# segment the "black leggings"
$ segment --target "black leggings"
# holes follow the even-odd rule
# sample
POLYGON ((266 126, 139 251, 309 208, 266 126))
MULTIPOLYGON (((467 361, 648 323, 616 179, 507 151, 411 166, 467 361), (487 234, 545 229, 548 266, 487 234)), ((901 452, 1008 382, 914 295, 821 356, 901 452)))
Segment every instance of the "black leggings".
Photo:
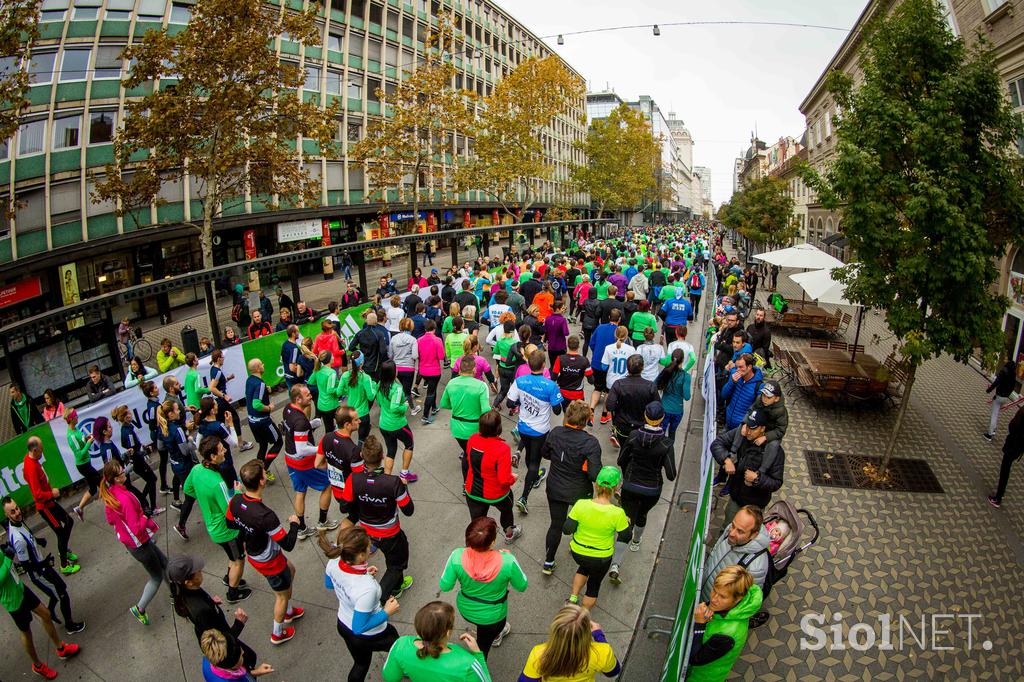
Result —
POLYGON ((339 620, 336 626, 340 636, 344 639, 349 652, 353 659, 353 664, 347 676, 347 682, 363 682, 368 674, 371 666, 373 652, 388 652, 398 637, 398 633, 394 626, 389 623, 383 631, 375 635, 365 636, 356 635, 345 625, 339 620))
POLYGON ((403 389, 405 396, 410 408, 414 408, 415 406, 413 397, 411 392, 415 376, 415 371, 397 371, 397 377, 403 389))
POLYGON ((372 425, 370 419, 369 412, 365 415, 360 415, 360 425, 358 429, 358 437, 360 444, 363 443, 370 434, 372 425))
POLYGON ((414 447, 414 438, 410 427, 407 425, 395 430, 380 429, 385 444, 386 456, 387 459, 394 459, 397 453, 399 440, 401 441, 405 450, 413 451, 414 447))
POLYGON ((149 465, 143 452, 140 450, 132 454, 131 461, 133 473, 143 480, 145 484, 141 493, 141 497, 140 501, 144 509, 151 511, 156 507, 156 493, 157 479, 155 474, 149 465))
POLYGON ((525 446, 525 450, 527 467, 527 473, 521 495, 523 499, 528 499, 529 494, 539 477, 539 470, 542 459, 542 453, 547 434, 535 436, 520 433, 520 438, 525 446))
POLYGON ((74 522, 59 503, 54 502, 42 506, 39 510, 45 521, 55 533, 57 540, 58 553, 61 566, 66 566, 68 562, 69 542, 74 522))
POLYGON ((513 502, 513 496, 511 490, 506 496, 495 502, 485 502, 471 498, 467 496, 466 499, 471 518, 471 520, 481 517, 488 516, 489 507, 495 507, 499 512, 500 526, 503 530, 507 531, 514 526, 513 502))
POLYGON ((380 602, 382 606, 386 603, 387 599, 400 587, 404 579, 404 570, 408 567, 409 553, 409 543, 404 531, 400 530, 394 535, 389 537, 376 539, 376 544, 385 557, 386 569, 383 576, 380 580, 381 594, 380 602))
POLYGON ((232 404, 217 398, 218 412, 217 417, 219 422, 225 423, 225 414, 231 414, 233 423, 233 427, 237 435, 241 440, 242 434, 242 425, 237 412, 232 404))
POLYGON ((550 524, 546 535, 545 550, 545 561, 550 563, 555 561, 556 554, 559 547, 561 538, 563 534, 562 529, 569 510, 573 503, 554 500, 548 497, 549 510, 550 514, 550 524))
POLYGON ((499 622, 491 624, 480 624, 472 623, 476 626, 477 632, 476 639, 481 651, 486 659, 492 646, 494 641, 503 630, 508 619, 503 617, 499 622))
POLYGON ((585 357, 589 354, 589 343, 594 331, 593 329, 583 329, 583 342, 581 351, 585 357))
POLYGON ((605 576, 611 567, 612 557, 599 558, 577 554, 575 551, 571 551, 572 558, 575 560, 578 566, 576 573, 587 577, 585 596, 595 599, 599 596, 600 587, 605 576))
POLYGON ((515 379, 515 369, 510 369, 502 368, 499 364, 498 372, 500 385, 499 390, 492 404, 494 408, 500 410, 515 379))
POLYGON ((322 421, 325 429, 325 434, 332 433, 335 429, 335 410, 321 410, 317 407, 316 414, 322 421))
POLYGON ((281 433, 271 420, 267 420, 264 422, 250 422, 250 427, 259 446, 257 454, 257 458, 267 469, 271 465, 283 446, 283 439, 281 433))
POLYGON ((430 417, 433 411, 436 407, 438 385, 441 377, 439 375, 435 376, 420 376, 420 378, 426 382, 426 394, 424 399, 423 418, 430 417))
POLYGON ((999 478, 995 497, 997 501, 1001 502, 1006 490, 1011 469, 1013 464, 1020 458, 1020 454, 1012 451, 1008 453, 1004 451, 1000 469, 999 478))
POLYGON ((632 532, 633 526, 638 526, 642 528, 646 527, 648 513, 657 503, 660 498, 660 494, 648 495, 644 495, 625 489, 621 490, 621 505, 629 520, 630 524, 626 532, 632 532))
POLYGON ((61 615, 65 625, 74 622, 72 616, 70 598, 67 591, 66 584, 50 564, 43 564, 39 570, 29 570, 28 575, 33 583, 46 598, 47 607, 56 621, 55 608, 59 603, 61 615))
POLYGON ((160 490, 168 490, 169 488, 167 481, 167 469, 169 459, 167 449, 163 446, 162 441, 158 436, 154 435, 153 440, 159 459, 158 467, 159 471, 160 490))

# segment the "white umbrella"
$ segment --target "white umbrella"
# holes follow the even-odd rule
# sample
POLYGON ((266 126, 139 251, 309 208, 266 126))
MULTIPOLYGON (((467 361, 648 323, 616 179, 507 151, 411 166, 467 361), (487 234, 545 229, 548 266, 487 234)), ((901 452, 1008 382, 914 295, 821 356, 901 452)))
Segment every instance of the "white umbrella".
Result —
POLYGON ((856 333, 851 358, 851 363, 856 357, 856 348, 859 338, 864 308, 858 304, 851 302, 845 298, 845 291, 846 285, 842 282, 833 279, 832 275, 834 268, 823 270, 817 270, 793 274, 789 277, 798 284, 807 295, 821 303, 825 303, 851 306, 855 305, 859 307, 856 333))
POLYGON ((844 263, 814 246, 810 244, 805 243, 783 249, 755 255, 754 258, 782 267, 788 267, 815 270, 830 269, 844 266, 844 263))

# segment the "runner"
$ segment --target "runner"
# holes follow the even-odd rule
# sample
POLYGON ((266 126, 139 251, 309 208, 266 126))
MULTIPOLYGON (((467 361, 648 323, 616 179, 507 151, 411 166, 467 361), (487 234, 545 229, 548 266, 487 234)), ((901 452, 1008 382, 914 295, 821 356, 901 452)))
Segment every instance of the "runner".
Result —
POLYGON ((580 341, 579 336, 573 335, 566 340, 567 349, 566 353, 556 358, 551 370, 552 378, 558 386, 565 401, 584 400, 584 379, 593 385, 593 371, 588 360, 579 353, 580 341))
POLYGON ((468 464, 465 458, 469 439, 479 431, 479 417, 490 410, 489 393, 486 384, 473 378, 475 363, 467 362, 460 365, 460 373, 447 384, 442 394, 440 408, 451 410, 450 430, 459 448, 459 456, 462 463, 463 477, 465 481, 468 464))
POLYGON ((184 386, 187 407, 191 410, 198 410, 201 397, 210 392, 209 388, 203 385, 198 370, 199 359, 195 353, 188 353, 186 356, 186 365, 188 368, 185 379, 184 386))
POLYGON ((298 382, 307 380, 302 374, 302 369, 299 363, 301 352, 299 346, 299 327, 291 323, 286 329, 286 338, 282 344, 280 355, 286 389, 290 391, 298 382))
POLYGON ((399 611, 400 604, 393 595, 382 600, 382 589, 376 579, 377 567, 366 565, 371 548, 370 537, 364 529, 359 527, 349 527, 340 529, 334 543, 329 542, 323 532, 319 538, 320 548, 328 559, 325 574, 325 586, 334 591, 339 603, 337 629, 354 661, 347 677, 348 682, 362 682, 370 671, 373 652, 388 651, 398 638, 398 632, 388 620, 399 611))
POLYGON ((421 407, 415 404, 412 392, 419 356, 418 342, 412 333, 414 325, 412 318, 406 317, 399 321, 399 331, 392 336, 389 347, 389 358, 395 365, 397 369, 397 377, 410 408, 412 415, 419 414, 421 407))
POLYGON ((475 626, 478 646, 486 659, 492 646, 500 646, 504 638, 511 632, 507 604, 509 587, 521 593, 527 589, 528 579, 515 557, 508 551, 496 551, 493 547, 497 537, 497 525, 491 517, 481 516, 472 520, 465 530, 465 547, 455 549, 448 558, 439 582, 440 590, 447 593, 459 584, 456 602, 459 612, 469 623, 475 626))
POLYGON ((383 465, 383 449, 379 440, 371 435, 363 444, 361 453, 365 467, 363 471, 353 471, 346 480, 343 495, 349 507, 349 520, 364 528, 384 555, 386 563, 386 571, 381 579, 382 601, 391 596, 400 597, 414 582, 412 576, 404 576, 404 570, 408 567, 409 553, 409 542, 399 522, 398 511, 407 516, 413 515, 414 504, 405 484, 399 477, 385 473, 383 465))
POLYGON ((136 497, 124 487, 127 477, 122 465, 114 459, 104 465, 99 492, 104 503, 106 520, 115 530, 116 536, 129 552, 147 571, 149 577, 139 601, 129 609, 131 613, 143 626, 150 624, 146 608, 155 596, 160 586, 166 579, 167 558, 152 539, 159 527, 151 518, 144 515, 136 497))
POLYGON ((326 468, 316 468, 317 450, 313 435, 315 429, 320 426, 318 418, 311 422, 307 414, 312 408, 312 397, 308 387, 303 384, 297 384, 290 389, 291 402, 284 408, 282 420, 285 438, 285 458, 287 471, 295 494, 293 502, 299 526, 298 539, 303 540, 313 536, 322 530, 334 530, 340 522, 327 519, 331 500, 330 485, 326 468), (306 492, 309 487, 319 492, 319 513, 317 527, 307 528, 304 516, 306 492))
POLYGON ((377 392, 377 386, 373 379, 363 370, 363 354, 359 351, 351 352, 351 368, 343 374, 340 381, 340 398, 346 398, 348 406, 356 410, 361 422, 359 426, 358 435, 360 442, 364 442, 370 433, 371 425, 369 414, 372 401, 377 392))
MULTIPOLYGON (((602 397, 606 397, 609 389, 608 380, 608 367, 602 363, 607 347, 616 343, 620 314, 618 310, 612 310, 608 322, 597 327, 590 338, 588 346, 591 352, 591 367, 593 371, 595 389, 591 396, 590 404, 591 410, 595 410, 602 397)), ((611 416, 606 408, 601 411, 600 424, 605 424, 611 420, 611 416)))
POLYGON ((530 374, 519 377, 512 385, 507 400, 509 407, 521 407, 518 419, 518 432, 525 448, 528 469, 522 493, 515 504, 522 515, 528 514, 528 497, 532 489, 538 488, 547 475, 547 470, 541 466, 543 448, 545 439, 550 428, 551 415, 561 413, 563 399, 556 383, 543 376, 545 357, 544 351, 534 350, 528 358, 530 374))
POLYGON ((462 680, 478 682, 490 682, 491 678, 486 665, 486 660, 473 635, 465 632, 458 637, 463 646, 452 646, 449 641, 455 626, 455 609, 447 602, 433 601, 423 606, 417 613, 414 622, 417 636, 401 636, 391 648, 381 673, 385 682, 398 682, 407 679, 413 682, 438 682, 442 680, 462 680))
MULTIPOLYGON (((444 345, 436 334, 437 326, 435 321, 428 319, 424 325, 425 334, 417 340, 419 363, 419 376, 426 384, 426 394, 423 401, 423 409, 421 423, 425 425, 432 424, 438 411, 437 402, 437 389, 441 376, 441 371, 446 359, 444 345)), ((413 389, 413 393, 418 395, 417 389, 413 389)))
POLYGON ((593 682, 598 672, 612 679, 620 673, 620 665, 600 625, 591 619, 591 613, 588 609, 569 604, 559 610, 549 627, 548 641, 532 648, 518 682, 540 682, 544 680, 555 682, 593 682))
POLYGON ((184 485, 184 493, 197 500, 210 540, 222 547, 227 555, 229 564, 222 581, 228 587, 227 602, 234 603, 247 599, 252 592, 242 579, 244 568, 245 550, 237 530, 227 527, 226 514, 229 501, 234 494, 234 490, 228 487, 221 472, 228 451, 223 442, 217 435, 206 435, 200 442, 199 451, 202 462, 190 471, 184 485))
POLYGON ((387 451, 384 470, 389 475, 392 471, 399 441, 403 444, 402 465, 398 475, 405 484, 417 481, 419 476, 410 471, 414 448, 413 435, 406 416, 407 406, 406 395, 402 385, 397 381, 397 370, 395 362, 388 360, 381 365, 381 377, 376 396, 380 406, 380 421, 379 425, 387 451))
POLYGON ((265 505, 262 498, 267 482, 266 470, 258 460, 251 460, 241 467, 239 474, 244 490, 243 494, 233 496, 227 505, 226 518, 228 527, 240 530, 249 562, 256 571, 264 575, 275 596, 273 628, 270 641, 274 645, 283 644, 294 637, 295 628, 286 626, 305 615, 302 607, 289 607, 296 568, 285 556, 283 551, 291 551, 295 546, 299 529, 299 518, 293 514, 288 518, 289 528, 286 532, 275 513, 265 505))
MULTIPOLYGON (((601 423, 606 423, 605 416, 609 413, 614 414, 616 406, 609 398, 611 390, 616 382, 628 376, 628 362, 631 357, 638 354, 637 350, 631 345, 626 342, 628 331, 625 327, 618 326, 614 331, 615 341, 606 346, 600 360, 601 367, 606 373, 606 379, 605 410, 602 414, 601 423)), ((612 443, 615 447, 619 447, 617 440, 618 435, 613 427, 612 443)), ((596 401, 592 398, 592 407, 596 407, 596 401)), ((621 437, 628 435, 628 430, 621 437)))
POLYGON ((147 400, 147 405, 143 413, 143 421, 149 429, 152 446, 157 452, 159 457, 160 494, 165 495, 170 494, 171 490, 167 482, 168 454, 159 430, 157 419, 157 412, 160 406, 159 389, 155 382, 146 381, 141 384, 141 389, 147 400))
POLYGON ((61 573, 67 575, 78 572, 80 568, 77 562, 78 557, 69 550, 69 542, 74 522, 59 503, 60 491, 51 485, 41 463, 43 456, 42 440, 36 436, 30 436, 27 442, 27 453, 23 461, 23 477, 30 489, 36 509, 54 532, 57 540, 58 556, 61 573))
POLYGON ((245 391, 247 418, 254 437, 259 445, 257 458, 267 471, 267 481, 273 483, 276 479, 270 468, 282 448, 283 439, 271 417, 273 406, 270 400, 270 392, 262 378, 265 368, 261 360, 254 358, 247 363, 248 375, 245 391))
POLYGON ((327 350, 321 350, 318 356, 318 368, 310 379, 311 392, 315 387, 317 395, 315 407, 317 418, 321 420, 327 433, 335 429, 335 413, 339 405, 339 395, 341 391, 339 384, 339 377, 337 371, 331 365, 331 352, 327 350))
POLYGON ((511 470, 511 451, 509 446, 501 437, 501 415, 492 409, 479 417, 479 432, 470 436, 466 450, 466 466, 464 490, 471 518, 487 516, 489 508, 493 506, 498 509, 506 544, 510 544, 523 534, 521 528, 514 524, 512 487, 518 477, 511 470))
MULTIPOLYGON (((185 541, 189 539, 186 527, 187 521, 194 505, 194 498, 186 495, 184 501, 180 501, 179 494, 180 487, 196 462, 195 444, 188 436, 185 429, 178 423, 181 410, 180 403, 170 400, 165 400, 158 409, 157 420, 161 434, 168 452, 169 460, 173 476, 172 482, 173 500, 171 507, 179 512, 179 519, 173 530, 185 541)), ((189 427, 193 427, 196 422, 190 422, 189 427)))
POLYGON ((145 483, 144 487, 140 494, 140 501, 146 514, 150 516, 157 515, 164 512, 164 508, 156 506, 156 495, 157 479, 146 458, 144 449, 135 430, 132 414, 126 405, 118 405, 112 412, 112 418, 121 425, 119 437, 125 462, 130 462, 132 472, 139 476, 145 483))
POLYGON ((76 468, 86 481, 87 489, 83 494, 79 503, 73 507, 73 512, 78 516, 80 520, 84 520, 84 508, 91 503, 98 490, 100 478, 99 473, 91 464, 91 456, 90 451, 94 438, 91 434, 87 437, 78 427, 78 412, 73 408, 66 411, 64 418, 68 426, 67 435, 67 440, 74 457, 76 468))
POLYGON ((238 439, 233 428, 233 418, 229 413, 226 417, 226 423, 220 423, 219 418, 219 402, 211 396, 206 396, 201 400, 199 412, 197 416, 197 424, 198 440, 208 436, 215 436, 223 443, 225 450, 225 457, 220 465, 219 472, 229 490, 233 490, 237 479, 237 474, 231 452, 231 446, 238 446, 238 439))
POLYGON ((357 432, 361 421, 355 410, 347 406, 341 406, 336 413, 336 430, 325 435, 318 446, 315 468, 321 468, 325 463, 333 496, 338 503, 341 513, 347 517, 342 522, 343 528, 353 525, 347 518, 349 511, 343 496, 346 480, 353 471, 361 472, 364 468, 359 444, 352 439, 353 432, 357 432))

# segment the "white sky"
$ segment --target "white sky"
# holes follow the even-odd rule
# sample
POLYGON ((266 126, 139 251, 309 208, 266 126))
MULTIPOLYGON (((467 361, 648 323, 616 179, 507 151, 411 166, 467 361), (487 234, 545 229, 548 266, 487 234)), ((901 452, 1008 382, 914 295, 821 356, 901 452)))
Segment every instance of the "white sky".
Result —
MULTIPOLYGON (((713 200, 716 207, 731 196, 733 160, 747 149, 755 124, 760 138, 770 144, 783 135, 802 136, 805 121, 797 109, 846 36, 846 32, 807 28, 759 26, 662 26, 660 37, 653 36, 650 27, 567 37, 562 47, 552 38, 545 41, 588 80, 589 90, 612 89, 627 102, 643 94, 651 96, 666 115, 672 110, 685 122, 695 140, 694 165, 711 167, 713 200)), ((498 0, 499 4, 539 37, 595 28, 701 20, 747 20, 791 22, 851 28, 868 0, 714 0, 710 2, 679 0, 498 0)))

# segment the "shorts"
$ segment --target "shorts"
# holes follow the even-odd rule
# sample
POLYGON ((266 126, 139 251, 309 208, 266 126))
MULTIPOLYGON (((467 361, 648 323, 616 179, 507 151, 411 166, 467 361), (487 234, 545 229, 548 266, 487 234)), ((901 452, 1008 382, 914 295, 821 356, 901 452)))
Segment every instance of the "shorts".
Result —
POLYGON ((96 496, 101 478, 100 473, 88 463, 75 465, 80 474, 81 473, 88 486, 89 493, 96 496))
POLYGON ((608 393, 607 378, 607 370, 599 369, 594 369, 593 372, 595 391, 602 393, 608 393))
POLYGON ((613 557, 596 557, 581 555, 576 552, 571 550, 571 556, 578 565, 576 573, 587 577, 586 588, 585 594, 588 597, 596 599, 599 595, 600 587, 603 580, 610 568, 613 557))
POLYGON ((569 402, 577 400, 585 400, 584 390, 575 390, 561 389, 560 391, 562 396, 565 401, 569 402))
POLYGON ((24 590, 22 602, 18 609, 10 613, 11 616, 19 630, 23 632, 29 632, 33 615, 33 609, 40 605, 41 603, 37 596, 26 586, 24 590))
POLYGON ((414 441, 412 432, 409 426, 408 425, 396 430, 389 430, 381 429, 381 433, 386 447, 386 457, 390 459, 394 459, 397 449, 398 441, 402 442, 406 450, 412 451, 414 447, 414 441))
POLYGON ((305 493, 308 488, 312 488, 318 491, 326 490, 330 486, 330 482, 326 470, 322 469, 314 468, 304 470, 294 469, 290 465, 287 469, 295 493, 305 493))
POLYGON ((236 536, 234 539, 224 542, 217 543, 226 553, 230 562, 234 562, 244 559, 246 555, 243 543, 240 536, 236 536))
POLYGON ((276 592, 284 592, 291 588, 293 580, 293 575, 290 567, 286 565, 286 567, 279 573, 271 575, 264 575, 272 590, 276 592))

